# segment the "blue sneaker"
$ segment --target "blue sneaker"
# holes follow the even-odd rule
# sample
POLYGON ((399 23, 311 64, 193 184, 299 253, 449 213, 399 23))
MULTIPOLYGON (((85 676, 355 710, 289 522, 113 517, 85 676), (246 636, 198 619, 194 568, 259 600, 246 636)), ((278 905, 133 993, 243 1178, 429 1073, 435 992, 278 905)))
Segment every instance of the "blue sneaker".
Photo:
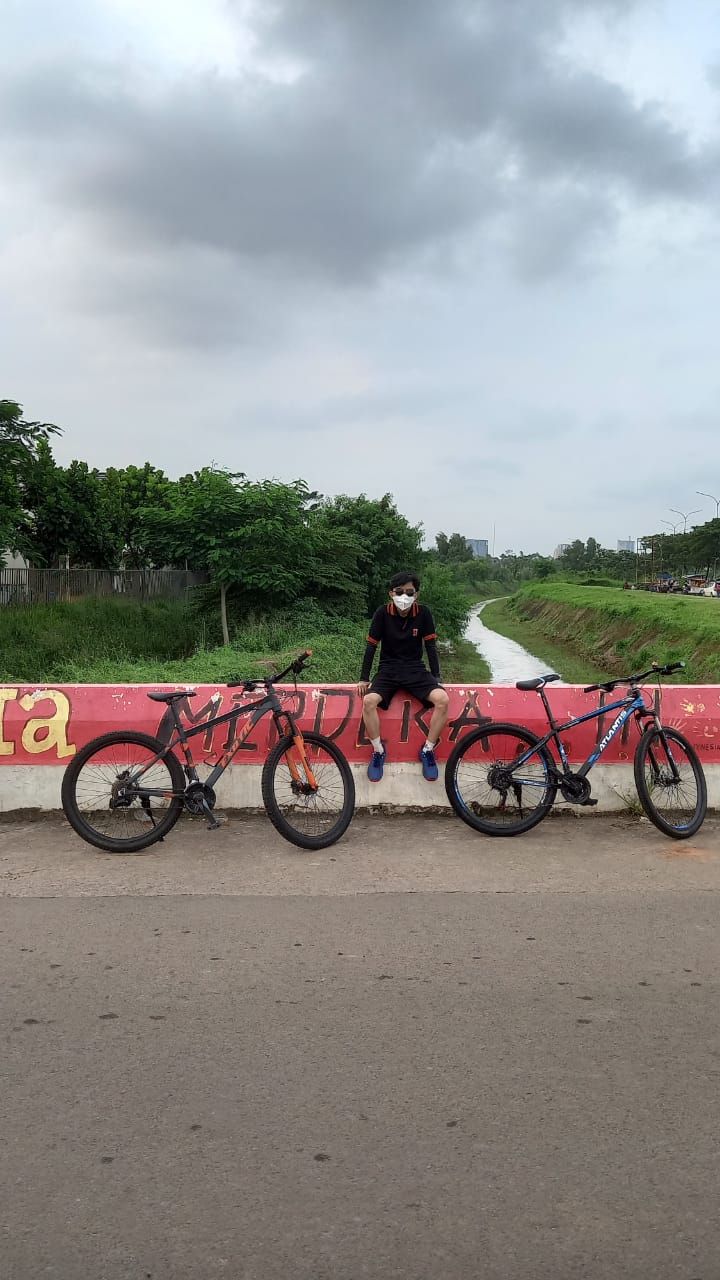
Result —
POLYGON ((381 752, 373 752, 371 760, 367 772, 368 777, 371 782, 380 782, 383 777, 384 766, 387 756, 387 749, 384 740, 383 745, 384 750, 381 752))
POLYGON ((425 780, 433 782, 438 780, 439 774, 434 752, 431 750, 421 749, 419 754, 422 765, 423 776, 425 780))

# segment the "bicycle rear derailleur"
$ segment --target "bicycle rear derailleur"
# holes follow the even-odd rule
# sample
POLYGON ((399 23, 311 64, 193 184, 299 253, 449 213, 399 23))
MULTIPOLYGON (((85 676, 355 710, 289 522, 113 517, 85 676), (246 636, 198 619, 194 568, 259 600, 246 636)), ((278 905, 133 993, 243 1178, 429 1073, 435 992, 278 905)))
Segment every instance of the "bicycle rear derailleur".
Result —
POLYGON ((575 773, 569 773, 561 776, 560 781, 560 790, 563 797, 566 801, 582 806, 597 806, 597 799, 591 799, 591 785, 587 778, 575 773))
POLYGON ((209 823, 209 829, 217 829, 220 825, 214 817, 212 812, 216 803, 216 794, 213 788, 206 784, 197 781, 189 784, 184 793, 184 802, 188 812, 196 816, 207 816, 209 823))

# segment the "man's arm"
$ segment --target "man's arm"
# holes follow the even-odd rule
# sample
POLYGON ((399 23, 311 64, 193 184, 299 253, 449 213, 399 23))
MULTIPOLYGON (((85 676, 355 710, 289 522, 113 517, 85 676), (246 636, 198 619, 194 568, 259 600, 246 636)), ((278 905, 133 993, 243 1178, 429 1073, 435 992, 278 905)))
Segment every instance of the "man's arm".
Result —
POLYGON ((439 659, 436 642, 437 638, 434 621, 429 609, 426 609, 423 619, 424 632, 423 638, 427 655, 429 667, 432 674, 440 681, 441 678, 439 659))
POLYGON ((368 683, 373 662, 377 648, 382 638, 384 613, 384 609, 378 609, 373 616, 368 633, 366 647, 362 662, 360 684, 368 683))

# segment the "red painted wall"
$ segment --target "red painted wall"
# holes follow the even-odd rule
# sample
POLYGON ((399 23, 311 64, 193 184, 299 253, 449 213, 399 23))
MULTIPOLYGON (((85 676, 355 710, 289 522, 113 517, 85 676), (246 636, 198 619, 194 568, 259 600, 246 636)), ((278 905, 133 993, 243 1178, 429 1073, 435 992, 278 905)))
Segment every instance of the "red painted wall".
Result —
MULTIPOLYGON (((154 735, 168 732, 165 707, 146 698, 150 688, 170 688, 178 686, 10 686, 0 686, 0 765, 65 764, 88 740, 107 731, 134 728, 154 735)), ((444 760, 459 734, 489 718, 519 722, 541 734, 546 730, 542 705, 536 694, 519 692, 512 686, 448 686, 452 714, 437 755, 444 760)), ((336 739, 350 761, 367 760, 368 747, 361 721, 361 701, 352 685, 303 685, 286 705, 296 708, 303 728, 314 729, 336 739)), ((672 686, 662 690, 663 719, 683 731, 695 745, 704 764, 720 763, 720 686, 672 686)), ((430 715, 415 700, 397 695, 388 712, 380 713, 390 761, 414 760, 424 740, 430 715)), ((228 712, 253 696, 218 686, 197 686, 197 696, 179 703, 184 724, 204 723, 213 711, 228 712)), ((236 722, 238 732, 245 737, 234 763, 262 763, 275 735, 270 716, 252 725, 250 715, 239 715, 236 722)), ((564 736, 571 760, 579 762, 587 756, 615 719, 610 713, 564 736)), ((558 687, 547 691, 557 719, 587 712, 599 706, 598 694, 584 695, 578 687, 558 687)), ((216 759, 228 744, 228 724, 196 736, 190 741, 196 761, 216 759)), ((636 732, 632 725, 615 738, 603 756, 603 763, 624 763, 632 759, 636 732)), ((648 698, 657 696, 653 687, 648 687, 648 698)))

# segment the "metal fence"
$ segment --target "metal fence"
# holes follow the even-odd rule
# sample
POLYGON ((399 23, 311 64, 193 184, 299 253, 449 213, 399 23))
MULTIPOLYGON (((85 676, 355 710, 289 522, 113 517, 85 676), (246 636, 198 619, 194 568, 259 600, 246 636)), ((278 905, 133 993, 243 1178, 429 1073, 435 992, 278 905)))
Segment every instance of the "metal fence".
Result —
POLYGON ((192 589, 207 582, 208 574, 188 571, 164 569, 112 571, 86 569, 52 570, 25 568, 0 568, 0 605, 31 605, 73 601, 88 598, 120 598, 143 600, 164 598, 177 599, 186 598, 192 589))

